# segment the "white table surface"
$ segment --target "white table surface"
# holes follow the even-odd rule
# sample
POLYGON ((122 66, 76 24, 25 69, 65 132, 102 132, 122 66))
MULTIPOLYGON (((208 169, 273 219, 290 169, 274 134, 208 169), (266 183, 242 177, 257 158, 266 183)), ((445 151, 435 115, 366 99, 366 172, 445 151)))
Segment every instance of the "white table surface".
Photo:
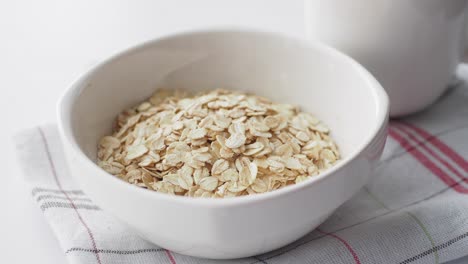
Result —
MULTIPOLYGON (((143 1, 117 0, 102 0, 98 1, 84 0, 57 0, 29 1, 0 1, 0 107, 3 121, 0 125, 0 137, 7 144, 0 151, 1 168, 0 205, 3 209, 0 219, 0 243, 1 263, 67 263, 64 255, 38 207, 34 203, 28 190, 21 178, 11 138, 17 131, 43 123, 55 122, 55 104, 61 93, 71 82, 92 65, 104 58, 116 52, 145 40, 173 32, 206 27, 221 26, 242 26, 283 32, 296 36, 304 36, 302 0, 286 1, 258 0, 243 1, 193 0, 174 0, 170 1, 154 0, 143 1)), ((468 263, 467 257, 449 264, 468 263)))

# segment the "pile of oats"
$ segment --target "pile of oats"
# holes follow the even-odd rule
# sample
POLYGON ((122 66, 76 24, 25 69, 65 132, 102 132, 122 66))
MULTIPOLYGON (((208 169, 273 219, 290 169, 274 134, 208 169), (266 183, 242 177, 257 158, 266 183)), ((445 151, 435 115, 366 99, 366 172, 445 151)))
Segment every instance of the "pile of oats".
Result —
POLYGON ((340 157, 337 147, 329 135, 329 129, 313 116, 291 105, 273 103, 265 98, 232 91, 216 90, 192 96, 167 90, 159 90, 147 101, 134 108, 125 111, 118 116, 113 135, 104 137, 100 140, 98 154, 99 166, 108 172, 132 184, 164 193, 194 197, 229 197, 267 192, 300 182, 316 175, 333 165, 340 157))

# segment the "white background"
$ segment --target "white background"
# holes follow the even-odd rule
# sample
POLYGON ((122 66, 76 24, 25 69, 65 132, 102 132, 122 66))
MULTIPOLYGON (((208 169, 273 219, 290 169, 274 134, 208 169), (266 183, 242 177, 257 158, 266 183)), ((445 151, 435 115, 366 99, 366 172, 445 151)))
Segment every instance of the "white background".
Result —
MULTIPOLYGON (((92 65, 114 53, 143 41, 174 32, 205 27, 222 26, 243 26, 282 32, 301 37, 305 35, 303 19, 302 0, 279 1, 267 0, 231 1, 209 0, 154 0, 150 1, 110 0, 56 0, 28 1, 0 1, 0 138, 3 142, 0 151, 0 209, 0 263, 66 263, 64 255, 21 178, 20 172, 16 163, 14 148, 11 138, 13 134, 23 129, 43 123, 55 122, 55 104, 63 90, 75 79, 92 65)), ((467 259, 456 263, 468 263, 467 259)))

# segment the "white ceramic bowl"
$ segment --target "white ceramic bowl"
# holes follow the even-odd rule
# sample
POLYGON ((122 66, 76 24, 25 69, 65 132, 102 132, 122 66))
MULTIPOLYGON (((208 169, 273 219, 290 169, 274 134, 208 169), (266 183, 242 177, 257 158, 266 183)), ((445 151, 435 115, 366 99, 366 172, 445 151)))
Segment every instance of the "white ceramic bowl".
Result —
POLYGON ((73 84, 66 92, 59 104, 59 125, 72 174, 83 189, 99 206, 124 222, 148 240, 160 246, 182 254, 217 259, 246 257, 276 249, 298 239, 318 226, 338 207, 352 196, 367 182, 384 146, 388 112, 388 98, 382 87, 364 68, 348 57, 329 47, 271 33, 243 31, 206 31, 187 33, 154 40, 119 54, 95 67, 73 84), (157 87, 173 87, 193 90, 222 87, 243 90, 271 98, 275 101, 295 104, 316 115, 329 126, 343 156, 336 166, 311 180, 265 194, 224 199, 208 199, 171 196, 133 186, 107 173, 95 164, 97 142, 102 136, 110 133, 113 120, 121 110, 132 106, 151 95, 157 87))

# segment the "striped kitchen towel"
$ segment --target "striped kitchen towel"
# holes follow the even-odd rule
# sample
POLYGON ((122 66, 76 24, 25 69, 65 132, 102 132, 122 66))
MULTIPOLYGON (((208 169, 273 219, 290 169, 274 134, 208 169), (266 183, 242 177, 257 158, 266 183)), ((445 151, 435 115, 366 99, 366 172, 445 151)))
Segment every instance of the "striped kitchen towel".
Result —
POLYGON ((30 184, 32 196, 43 212, 71 263, 169 263, 174 264, 217 263, 264 264, 287 263, 402 263, 441 263, 468 255, 468 88, 464 82, 449 91, 434 105, 424 112, 404 119, 391 121, 387 144, 381 161, 371 182, 352 199, 344 204, 319 228, 286 247, 258 256, 242 259, 223 261, 207 260, 176 254, 145 241, 97 206, 73 183, 64 160, 59 138, 55 126, 40 127, 23 133, 16 138, 18 151, 26 181, 30 184))

